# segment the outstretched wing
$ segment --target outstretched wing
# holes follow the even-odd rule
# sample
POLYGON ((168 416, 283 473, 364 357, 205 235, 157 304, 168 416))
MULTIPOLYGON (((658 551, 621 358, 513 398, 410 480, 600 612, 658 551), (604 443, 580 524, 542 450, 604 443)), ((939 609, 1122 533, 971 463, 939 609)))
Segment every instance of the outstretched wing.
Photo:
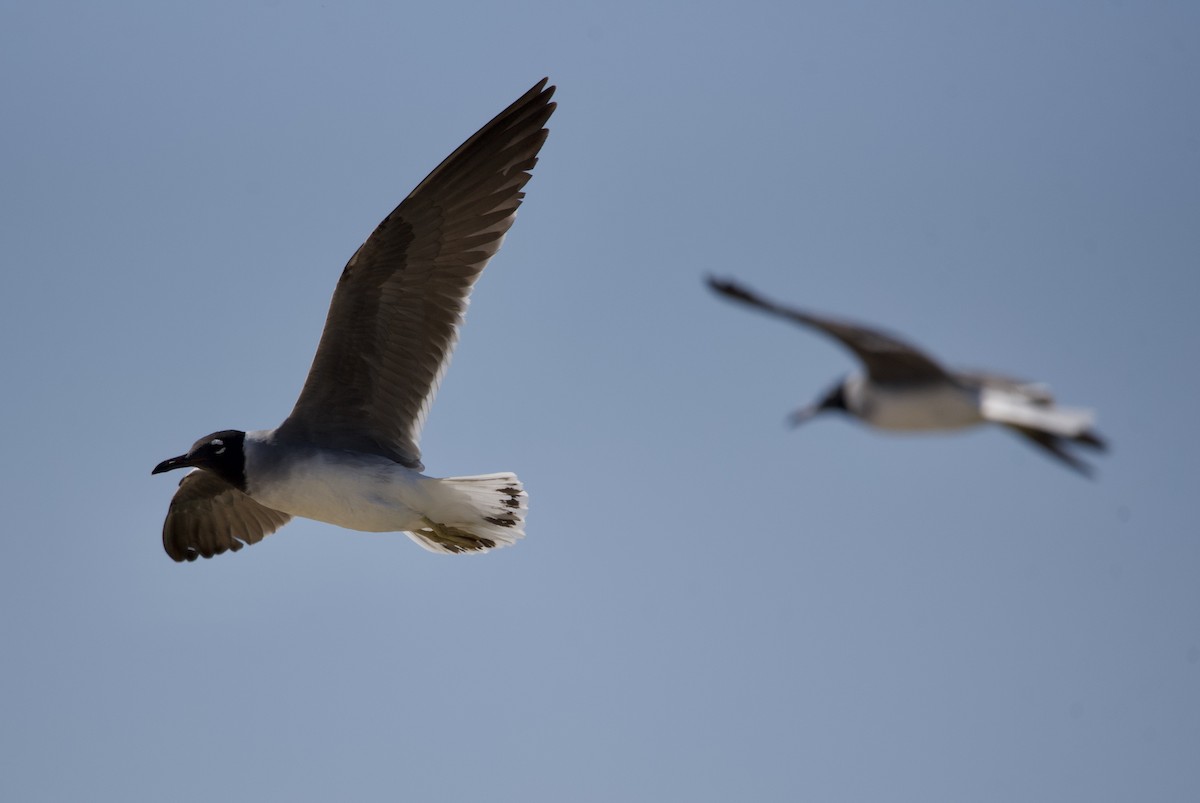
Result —
POLYGON ((556 107, 550 100, 555 89, 542 80, 454 151, 389 214, 347 263, 334 294, 323 334, 306 383, 290 416, 276 431, 281 439, 299 439, 321 446, 379 454, 420 469, 419 434, 458 337, 471 288, 511 226, 548 131, 543 127, 556 107))
POLYGON ((163 540, 165 551, 175 561, 193 561, 198 557, 209 558, 229 550, 238 551, 246 544, 256 543, 290 521, 290 515, 265 507, 209 471, 197 469, 184 476, 171 502, 164 525, 163 540))
POLYGON ((871 380, 877 383, 919 383, 949 379, 948 374, 935 360, 912 346, 893 336, 871 328, 809 313, 768 300, 731 281, 724 281, 710 277, 707 281, 713 290, 730 298, 750 305, 808 327, 814 328, 834 338, 851 350, 864 365, 871 380))

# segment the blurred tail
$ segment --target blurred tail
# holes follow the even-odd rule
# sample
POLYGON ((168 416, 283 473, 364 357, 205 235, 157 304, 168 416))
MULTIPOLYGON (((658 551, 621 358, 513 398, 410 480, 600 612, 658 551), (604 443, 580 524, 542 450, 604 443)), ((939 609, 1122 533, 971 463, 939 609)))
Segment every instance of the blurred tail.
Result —
POLYGON ((981 402, 981 411, 984 419, 1018 428, 1027 428, 1046 432, 1062 438, 1074 439, 1086 436, 1094 420, 1094 414, 1089 410, 1045 405, 1023 394, 992 390, 984 390, 981 402))
POLYGON ((430 489, 432 503, 426 517, 427 526, 408 533, 411 538, 423 547, 434 552, 456 554, 468 552, 480 552, 511 545, 524 536, 524 524, 528 497, 517 477, 510 472, 484 475, 432 479, 430 489))
POLYGON ((1038 398, 1026 392, 998 389, 985 389, 981 401, 981 412, 986 419, 1006 426, 1026 439, 1031 443, 1074 470, 1086 476, 1092 476, 1092 467, 1068 450, 1068 445, 1079 445, 1098 451, 1105 451, 1108 445, 1091 427, 1095 417, 1090 410, 1058 407, 1048 403, 1048 398, 1038 398))

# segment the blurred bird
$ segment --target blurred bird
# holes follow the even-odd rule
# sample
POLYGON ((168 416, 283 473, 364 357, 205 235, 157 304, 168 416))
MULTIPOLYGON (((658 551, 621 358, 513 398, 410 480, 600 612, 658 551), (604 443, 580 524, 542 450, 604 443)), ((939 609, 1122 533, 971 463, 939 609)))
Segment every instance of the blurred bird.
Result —
POLYGON ((847 376, 817 402, 794 411, 788 418, 794 427, 825 411, 840 411, 881 429, 905 432, 952 430, 990 422, 1001 424, 1081 474, 1091 476, 1091 467, 1066 448, 1071 443, 1103 452, 1108 446, 1091 428, 1095 416, 1088 410, 1058 407, 1046 386, 989 373, 951 370, 940 365, 935 359, 893 336, 868 327, 801 311, 766 299, 735 283, 709 277, 708 286, 722 295, 817 330, 833 338, 852 351, 862 363, 866 372, 847 376))
POLYGON ((208 557, 258 542, 297 515, 371 533, 402 530, 425 549, 445 553, 480 552, 514 543, 523 536, 528 497, 514 473, 444 478, 425 477, 417 440, 456 342, 472 287, 511 226, 548 131, 544 126, 556 107, 545 78, 456 149, 385 218, 344 267, 309 375, 291 414, 277 429, 246 432, 226 429, 201 438, 184 454, 161 462, 152 474, 190 466, 170 504, 163 529, 164 550, 176 561, 208 557))

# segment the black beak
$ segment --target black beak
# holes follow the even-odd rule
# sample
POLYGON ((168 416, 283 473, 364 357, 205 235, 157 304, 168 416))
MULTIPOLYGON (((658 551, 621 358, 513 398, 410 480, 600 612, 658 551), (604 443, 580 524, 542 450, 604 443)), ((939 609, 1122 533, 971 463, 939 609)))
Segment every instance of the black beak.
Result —
POLYGON ((189 467, 193 464, 188 461, 188 457, 186 454, 171 458, 160 463, 152 470, 152 475, 169 471, 179 468, 189 467))

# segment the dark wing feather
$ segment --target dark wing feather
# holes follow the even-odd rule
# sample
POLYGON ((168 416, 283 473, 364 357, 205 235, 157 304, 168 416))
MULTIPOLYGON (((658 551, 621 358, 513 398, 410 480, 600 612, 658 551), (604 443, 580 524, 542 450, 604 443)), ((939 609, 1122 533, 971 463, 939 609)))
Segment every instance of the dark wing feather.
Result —
POLYGON ((1073 441, 1068 440, 1053 434, 1030 428, 1009 425, 1009 429, 1024 437, 1028 442, 1075 471, 1086 477, 1092 478, 1094 470, 1092 466, 1069 451, 1066 447, 1067 442, 1075 442, 1095 448, 1102 449, 1104 443, 1091 433, 1087 433, 1073 441))
POLYGON ((556 107, 550 100, 555 89, 542 80, 445 159, 380 225, 349 261, 335 291, 321 340, 304 388, 289 418, 277 430, 280 439, 304 440, 322 446, 381 454, 413 468, 421 468, 418 437, 458 336, 471 288, 510 227, 547 132, 544 125, 556 107))
POLYGON ((851 350, 864 365, 871 380, 878 383, 919 383, 948 379, 948 374, 937 362, 912 346, 893 336, 864 326, 811 314, 770 301, 731 281, 722 281, 711 277, 707 280, 712 289, 730 298, 750 305, 808 327, 814 328, 834 338, 851 350))
POLYGON ((257 543, 289 521, 291 516, 261 505, 214 474, 204 470, 193 470, 182 479, 170 505, 164 525, 163 542, 167 554, 175 561, 192 561, 199 557, 209 558, 228 550, 237 551, 245 544, 257 543))

